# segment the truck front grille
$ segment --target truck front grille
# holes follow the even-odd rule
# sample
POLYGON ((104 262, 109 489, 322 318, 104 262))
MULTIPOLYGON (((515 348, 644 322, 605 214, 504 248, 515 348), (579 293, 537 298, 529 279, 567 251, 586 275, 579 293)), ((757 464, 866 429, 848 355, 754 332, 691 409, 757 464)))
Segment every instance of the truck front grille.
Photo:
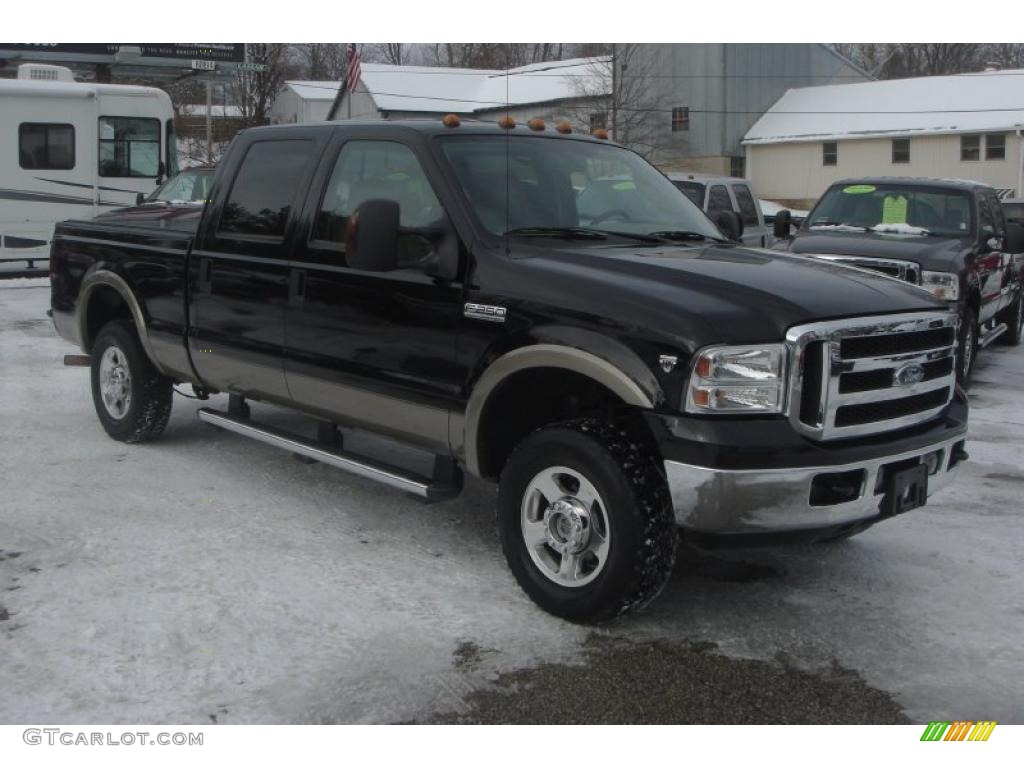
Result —
POLYGON ((930 312, 826 322, 795 327, 787 333, 787 342, 794 365, 789 394, 788 416, 798 431, 816 439, 829 440, 878 433, 907 427, 930 419, 946 407, 953 395, 955 383, 954 356, 956 341, 956 315, 944 312, 930 312))

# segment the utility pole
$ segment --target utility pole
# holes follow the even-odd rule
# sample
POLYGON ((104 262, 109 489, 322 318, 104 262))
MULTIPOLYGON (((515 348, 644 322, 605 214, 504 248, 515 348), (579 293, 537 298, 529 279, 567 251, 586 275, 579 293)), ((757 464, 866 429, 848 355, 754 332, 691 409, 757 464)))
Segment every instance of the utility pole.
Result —
POLYGON ((213 161, 213 150, 212 143, 213 139, 212 124, 212 104, 213 84, 212 79, 207 79, 205 83, 206 95, 206 161, 209 166, 213 161))
POLYGON ((611 60, 612 78, 611 88, 612 92, 611 115, 611 139, 618 141, 617 126, 619 78, 617 70, 618 66, 617 53, 617 44, 613 43, 612 48, 611 60))

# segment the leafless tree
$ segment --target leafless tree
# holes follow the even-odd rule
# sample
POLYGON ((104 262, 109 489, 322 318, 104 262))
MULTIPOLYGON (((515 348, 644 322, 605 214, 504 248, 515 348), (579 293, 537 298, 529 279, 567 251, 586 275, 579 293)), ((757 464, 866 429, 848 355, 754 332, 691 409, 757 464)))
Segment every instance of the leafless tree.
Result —
POLYGON ((871 74, 881 79, 953 74, 980 70, 985 64, 988 49, 993 47, 975 43, 855 43, 835 45, 837 49, 871 74))
POLYGON ((428 61, 435 66, 490 69, 501 69, 518 67, 528 64, 561 59, 564 54, 567 46, 561 43, 434 43, 428 49, 428 61))
POLYGON ((236 73, 229 87, 229 95, 231 102, 239 108, 245 126, 263 125, 269 123, 269 110, 286 80, 298 74, 299 70, 293 56, 294 52, 290 45, 277 43, 247 44, 247 57, 250 62, 265 65, 264 71, 246 71, 236 73))
POLYGON ((388 64, 397 65, 407 64, 407 51, 408 45, 403 43, 379 43, 368 46, 363 56, 368 61, 377 61, 388 64))
POLYGON ((333 43, 308 43, 296 46, 297 52, 297 59, 302 63, 302 76, 310 80, 339 80, 344 74, 347 64, 347 58, 345 50, 345 44, 333 43))

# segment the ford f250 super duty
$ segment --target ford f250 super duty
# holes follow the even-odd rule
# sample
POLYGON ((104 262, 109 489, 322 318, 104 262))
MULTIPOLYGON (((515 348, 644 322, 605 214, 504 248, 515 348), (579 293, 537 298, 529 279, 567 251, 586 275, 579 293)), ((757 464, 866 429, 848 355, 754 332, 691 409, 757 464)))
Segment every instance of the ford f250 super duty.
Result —
POLYGON ((205 206, 146 206, 59 225, 52 248, 52 315, 57 331, 83 351, 68 361, 90 366, 95 412, 110 437, 132 443, 156 438, 168 423, 174 383, 189 384, 198 396, 228 394, 227 410, 200 408, 199 419, 432 500, 449 498, 460 490, 464 472, 498 483, 498 527, 507 562, 521 586, 543 609, 578 622, 607 619, 648 602, 662 589, 672 570, 679 530, 713 543, 740 544, 798 535, 811 540, 842 537, 925 503, 963 461, 968 405, 952 371, 958 316, 923 289, 878 274, 737 245, 642 157, 599 136, 576 135, 568 125, 470 123, 449 115, 444 121, 344 123, 257 128, 239 133, 219 166, 205 206), (339 425, 370 430, 433 456, 430 477, 346 450, 339 425), (304 439, 252 420, 246 398, 289 408, 318 420, 318 439, 304 439), (633 185, 642 204, 625 210, 586 208, 581 190, 608 177, 633 185))
POLYGON ((1022 291, 1024 227, 1007 223, 995 189, 975 182, 936 179, 874 178, 840 180, 827 190, 794 234, 790 234, 790 216, 776 217, 776 248, 814 258, 875 270, 926 289, 959 313, 961 330, 957 355, 957 371, 960 382, 967 386, 978 350, 998 339, 1015 346, 1020 344, 1024 322, 1024 295, 1022 291))

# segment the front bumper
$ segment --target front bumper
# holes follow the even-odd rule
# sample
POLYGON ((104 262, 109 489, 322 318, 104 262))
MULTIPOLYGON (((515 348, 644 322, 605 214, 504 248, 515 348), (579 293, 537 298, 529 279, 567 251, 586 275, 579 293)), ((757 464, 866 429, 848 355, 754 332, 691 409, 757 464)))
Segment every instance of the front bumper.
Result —
POLYGON ((912 450, 835 465, 757 469, 728 469, 699 466, 672 460, 664 462, 677 524, 688 531, 713 534, 763 534, 827 528, 880 517, 890 473, 925 462, 933 465, 928 480, 928 497, 952 480, 963 455, 964 436, 962 432, 912 450), (837 484, 844 490, 840 493, 827 491, 837 484))

